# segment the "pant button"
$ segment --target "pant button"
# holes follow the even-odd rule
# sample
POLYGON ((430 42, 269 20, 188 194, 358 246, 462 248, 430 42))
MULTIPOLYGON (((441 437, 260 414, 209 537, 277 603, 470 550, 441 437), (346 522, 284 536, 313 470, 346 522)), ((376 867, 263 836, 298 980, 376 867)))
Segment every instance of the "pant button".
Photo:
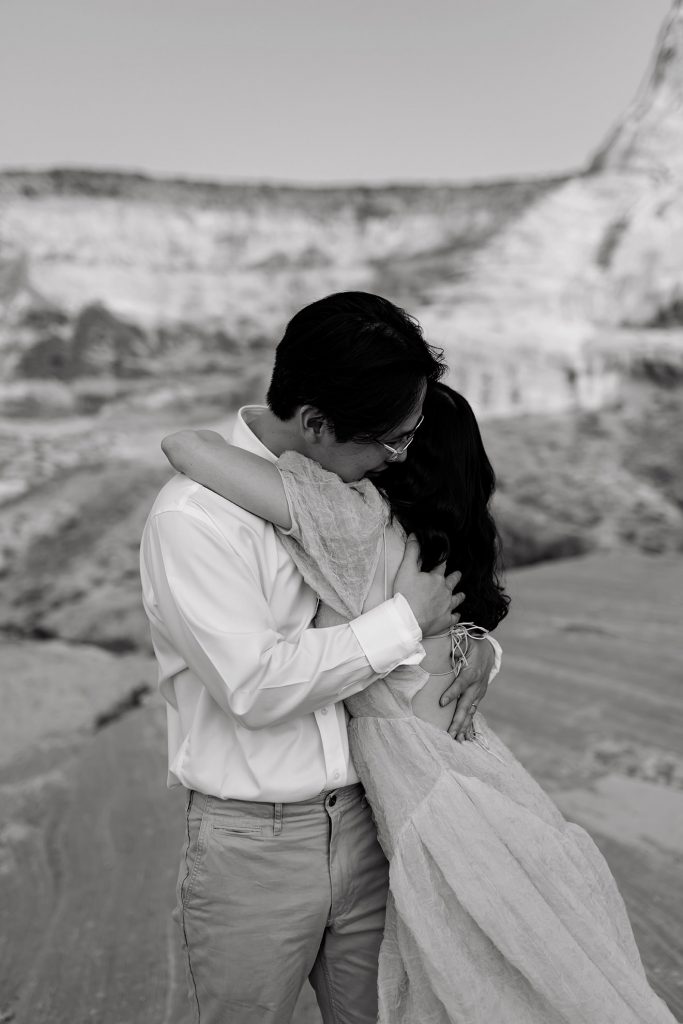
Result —
POLYGON ((328 800, 328 806, 333 806, 336 804, 337 796, 333 794, 328 800))

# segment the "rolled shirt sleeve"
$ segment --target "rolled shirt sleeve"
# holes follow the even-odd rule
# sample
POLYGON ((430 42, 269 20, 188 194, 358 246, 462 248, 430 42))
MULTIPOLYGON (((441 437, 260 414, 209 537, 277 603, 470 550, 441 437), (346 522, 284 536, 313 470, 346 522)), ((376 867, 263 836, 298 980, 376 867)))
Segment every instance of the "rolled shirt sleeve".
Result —
MULTIPOLYGON (((164 510, 150 518, 144 550, 148 577, 153 581, 154 599, 159 620, 172 633, 174 644, 190 670, 199 677, 215 702, 247 728, 258 729, 309 713, 360 691, 401 664, 417 664, 424 657, 420 629, 406 601, 400 594, 348 624, 322 629, 304 629, 295 641, 285 639, 275 626, 261 583, 256 560, 251 560, 248 529, 238 539, 239 551, 214 523, 196 514, 188 504, 181 510, 164 510)), ((173 704, 172 679, 161 680, 162 695, 173 704)))
POLYGON ((374 608, 353 620, 349 624, 365 654, 378 676, 383 677, 395 668, 395 646, 397 637, 405 637, 406 644, 412 646, 413 652, 402 659, 401 664, 410 665, 418 665, 424 657, 424 649, 421 644, 421 630, 404 595, 398 594, 391 599, 374 608))

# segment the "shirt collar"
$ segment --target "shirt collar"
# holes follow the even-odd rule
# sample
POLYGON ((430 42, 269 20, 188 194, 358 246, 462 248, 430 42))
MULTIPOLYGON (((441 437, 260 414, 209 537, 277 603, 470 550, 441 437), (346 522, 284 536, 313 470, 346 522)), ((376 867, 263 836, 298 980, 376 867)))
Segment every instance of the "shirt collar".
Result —
POLYGON ((277 462, 277 457, 259 439, 249 425, 259 413, 266 411, 267 407, 260 405, 250 405, 239 408, 233 430, 231 440, 234 445, 258 455, 272 463, 277 462))

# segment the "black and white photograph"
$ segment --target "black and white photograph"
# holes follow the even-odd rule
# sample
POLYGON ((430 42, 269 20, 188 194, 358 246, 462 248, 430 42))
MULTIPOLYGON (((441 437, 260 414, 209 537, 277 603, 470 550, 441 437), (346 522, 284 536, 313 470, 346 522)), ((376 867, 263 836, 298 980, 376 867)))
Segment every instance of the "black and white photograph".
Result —
POLYGON ((683 0, 70 0, 0 1, 0 1024, 678 1024, 683 1010, 683 0))

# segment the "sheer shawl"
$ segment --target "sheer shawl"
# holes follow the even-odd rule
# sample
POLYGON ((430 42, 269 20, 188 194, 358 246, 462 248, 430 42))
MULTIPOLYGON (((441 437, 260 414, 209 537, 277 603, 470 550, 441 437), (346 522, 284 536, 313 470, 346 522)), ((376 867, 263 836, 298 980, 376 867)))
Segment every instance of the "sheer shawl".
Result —
POLYGON ((360 615, 383 550, 384 531, 390 516, 390 508, 370 480, 365 479, 349 484, 307 457, 291 451, 284 454, 276 461, 283 483, 293 526, 288 530, 279 530, 282 542, 306 581, 324 602, 346 618, 354 618, 360 615))

